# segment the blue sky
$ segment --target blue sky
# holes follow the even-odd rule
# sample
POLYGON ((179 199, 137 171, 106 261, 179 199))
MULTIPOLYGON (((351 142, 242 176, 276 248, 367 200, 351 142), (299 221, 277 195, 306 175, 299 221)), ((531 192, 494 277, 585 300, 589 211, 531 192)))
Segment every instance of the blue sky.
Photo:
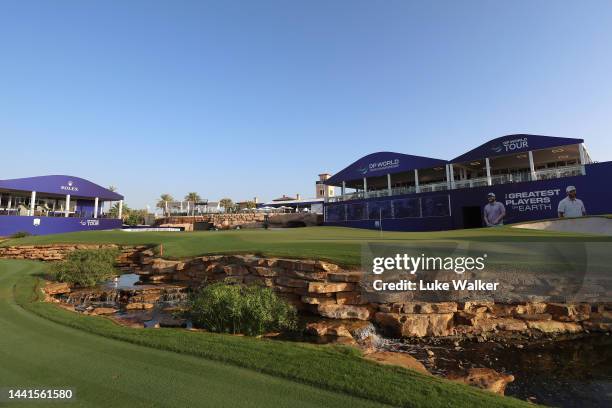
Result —
POLYGON ((256 196, 265 200, 284 194, 313 195, 318 172, 335 172, 367 153, 385 150, 450 159, 492 138, 513 132, 584 138, 594 160, 612 160, 612 1, 286 1, 1 1, 0 7, 0 179, 57 173, 81 176, 103 185, 116 185, 131 207, 152 206, 161 192, 180 197, 193 190, 212 200, 227 196, 239 201, 256 196))

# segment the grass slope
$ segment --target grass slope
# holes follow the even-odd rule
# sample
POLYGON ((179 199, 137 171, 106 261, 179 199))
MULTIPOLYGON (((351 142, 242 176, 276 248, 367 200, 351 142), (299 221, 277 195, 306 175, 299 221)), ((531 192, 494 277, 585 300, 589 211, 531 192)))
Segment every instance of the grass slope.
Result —
POLYGON ((528 406, 521 401, 502 397, 397 367, 382 366, 362 359, 353 351, 343 347, 317 346, 170 329, 145 330, 122 327, 104 318, 79 315, 39 301, 36 275, 43 271, 43 264, 27 261, 0 261, 0 384, 14 386, 75 387, 78 397, 77 406, 233 406, 327 406, 380 406, 383 402, 406 407, 505 407, 528 406))
POLYGON ((311 227, 294 229, 187 232, 143 232, 105 231, 82 232, 21 238, 1 242, 1 246, 61 243, 111 243, 131 245, 146 244, 156 245, 163 244, 165 258, 182 258, 208 254, 231 253, 256 253, 264 255, 287 257, 330 260, 348 266, 360 265, 362 244, 380 242, 392 244, 399 244, 420 241, 468 241, 484 243, 489 242, 524 242, 605 241, 612 242, 612 237, 593 235, 551 232, 504 227, 496 228, 459 230, 435 232, 386 232, 338 227, 311 227))

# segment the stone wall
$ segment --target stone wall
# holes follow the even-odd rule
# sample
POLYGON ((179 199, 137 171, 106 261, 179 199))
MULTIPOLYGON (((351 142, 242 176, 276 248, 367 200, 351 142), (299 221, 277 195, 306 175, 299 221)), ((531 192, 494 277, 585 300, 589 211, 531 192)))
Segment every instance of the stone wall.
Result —
MULTIPOLYGON (((160 218, 156 221, 156 225, 163 226, 178 226, 183 227, 187 231, 193 230, 193 224, 197 222, 208 223, 214 228, 221 229, 235 229, 236 227, 247 228, 263 228, 266 215, 262 213, 254 213, 244 212, 246 213, 226 214, 225 213, 200 215, 192 217, 188 216, 184 216, 160 218)), ((286 213, 284 214, 270 214, 268 218, 268 222, 271 227, 284 227, 297 226, 296 223, 302 225, 309 226, 313 226, 321 224, 323 220, 321 214, 301 213, 286 213)))
POLYGON ((122 252, 117 261, 121 267, 134 269, 145 283, 165 282, 196 287, 209 283, 222 281, 235 283, 256 284, 269 287, 293 304, 300 311, 331 319, 372 320, 391 336, 403 337, 458 336, 486 336, 493 333, 573 334, 588 331, 612 331, 612 303, 574 303, 570 304, 544 302, 498 303, 490 301, 442 302, 409 301, 380 303, 369 300, 367 291, 362 287, 364 280, 364 272, 344 269, 333 263, 320 261, 273 258, 266 258, 253 255, 231 255, 203 256, 187 260, 177 261, 159 258, 151 248, 110 245, 79 245, 58 244, 50 245, 11 247, 0 247, 0 258, 27 259, 46 261, 62 260, 68 253, 76 249, 94 249, 117 248, 122 252))
POLYGON ((147 250, 147 246, 123 246, 111 244, 51 244, 47 245, 36 245, 14 246, 0 247, 0 259, 22 259, 44 261, 59 261, 64 259, 67 254, 75 250, 80 249, 92 250, 99 249, 117 249, 121 252, 117 259, 118 266, 125 269, 139 267, 140 257, 140 252, 147 250))
POLYGON ((153 257, 152 251, 141 253, 142 269, 139 273, 144 281, 182 282, 194 286, 221 281, 249 284, 259 284, 271 288, 296 306, 300 311, 309 312, 329 319, 353 319, 374 321, 390 335, 398 337, 416 337, 466 335, 486 335, 490 333, 500 333, 573 334, 585 331, 612 331, 612 303, 600 303, 596 304, 580 303, 573 304, 534 302, 506 304, 487 301, 449 302, 415 302, 370 303, 362 286, 364 272, 345 270, 330 262, 257 257, 253 255, 207 256, 184 261, 171 261, 153 257))

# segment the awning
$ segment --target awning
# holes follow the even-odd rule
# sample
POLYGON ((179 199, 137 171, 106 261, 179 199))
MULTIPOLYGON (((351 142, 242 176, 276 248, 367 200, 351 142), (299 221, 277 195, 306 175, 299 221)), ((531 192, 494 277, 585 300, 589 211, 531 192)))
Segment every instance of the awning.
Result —
POLYGON ((123 200, 123 196, 82 178, 64 175, 49 175, 42 176, 4 180, 0 180, 0 189, 23 191, 28 192, 35 191, 38 193, 43 193, 61 195, 70 195, 75 197, 88 198, 94 199, 96 197, 102 200, 111 201, 116 201, 123 200))
POLYGON ((536 135, 520 134, 514 134, 500 137, 483 144, 478 147, 451 160, 452 163, 459 163, 482 159, 489 157, 505 156, 510 154, 549 148, 583 143, 583 139, 566 138, 558 137, 536 135))
POLYGON ((433 168, 447 165, 447 160, 411 155, 393 152, 378 152, 367 155, 361 158, 323 182, 327 185, 341 186, 343 181, 348 182, 348 181, 359 180, 365 177, 376 177, 391 174, 402 173, 419 169, 433 168))

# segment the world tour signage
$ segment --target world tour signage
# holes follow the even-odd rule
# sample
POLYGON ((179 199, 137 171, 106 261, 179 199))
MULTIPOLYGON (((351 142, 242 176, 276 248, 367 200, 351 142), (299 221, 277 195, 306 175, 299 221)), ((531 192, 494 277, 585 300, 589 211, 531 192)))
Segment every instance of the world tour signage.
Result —
POLYGON ((560 189, 546 189, 548 190, 526 191, 525 192, 509 193, 505 194, 505 205, 511 209, 520 212, 540 211, 553 210, 553 202, 552 204, 553 197, 558 197, 560 193, 560 189))
POLYGON ((528 137, 520 138, 502 141, 501 144, 495 146, 490 149, 495 153, 510 152, 524 149, 529 147, 528 142, 528 137))
POLYGON ((388 160, 376 162, 369 163, 367 167, 364 167, 357 170, 364 175, 370 172, 373 172, 393 169, 399 167, 400 163, 400 159, 395 159, 393 160, 388 160))
POLYGON ((72 182, 71 180, 67 182, 67 185, 61 185, 60 188, 61 190, 68 191, 77 192, 79 191, 78 187, 74 186, 73 185, 73 180, 72 182))

